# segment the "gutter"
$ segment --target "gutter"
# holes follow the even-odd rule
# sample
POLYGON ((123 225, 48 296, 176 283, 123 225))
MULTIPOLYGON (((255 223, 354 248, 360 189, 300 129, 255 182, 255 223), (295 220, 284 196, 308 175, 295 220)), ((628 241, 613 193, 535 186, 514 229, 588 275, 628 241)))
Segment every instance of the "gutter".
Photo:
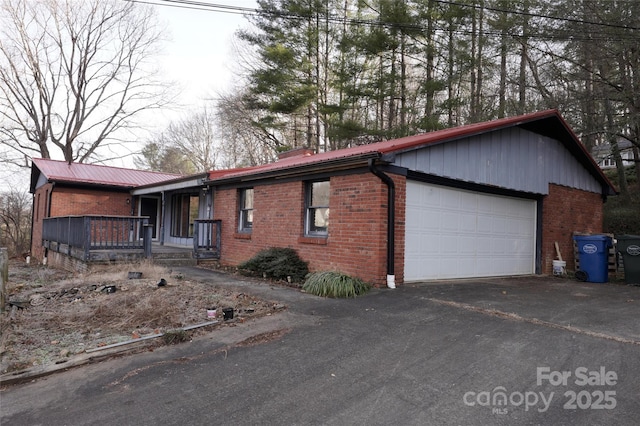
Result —
MULTIPOLYGON (((355 156, 345 157, 323 161, 319 160, 303 164, 288 166, 286 164, 276 168, 269 168, 265 171, 261 170, 250 169, 245 172, 236 172, 227 176, 216 178, 202 182, 203 184, 217 187, 225 185, 238 183, 245 184, 265 179, 273 178, 280 179, 295 177, 304 176, 316 171, 327 172, 351 168, 356 164, 367 161, 373 158, 379 158, 380 154, 377 152, 369 152, 355 156)), ((305 157, 312 158, 315 156, 305 157)), ((268 164, 273 165, 274 163, 268 164)))
MULTIPOLYGON (((45 210, 45 214, 43 218, 47 218, 51 217, 51 210, 53 193, 56 185, 56 181, 54 181, 50 183, 52 184, 50 192, 47 200, 45 200, 46 204, 45 210)), ((45 265, 47 264, 48 252, 48 248, 45 248, 42 261, 42 264, 45 265)), ((42 245, 42 240, 41 243, 42 245)))
POLYGON ((395 262, 395 185, 392 179, 387 175, 375 167, 375 159, 368 159, 369 171, 382 180, 388 187, 387 219, 387 287, 391 289, 395 289, 395 270, 394 266, 395 262))

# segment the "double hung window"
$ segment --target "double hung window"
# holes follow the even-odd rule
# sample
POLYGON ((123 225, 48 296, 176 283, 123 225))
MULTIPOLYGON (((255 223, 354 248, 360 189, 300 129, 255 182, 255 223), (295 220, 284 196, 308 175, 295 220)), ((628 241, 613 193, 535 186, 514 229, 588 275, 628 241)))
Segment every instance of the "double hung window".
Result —
POLYGON ((253 214, 254 196, 254 192, 253 188, 239 190, 239 214, 238 231, 247 233, 252 231, 253 224, 253 214))
POLYGON ((305 236, 311 236, 325 237, 328 235, 329 219, 330 182, 328 180, 322 181, 307 182, 305 189, 305 236))

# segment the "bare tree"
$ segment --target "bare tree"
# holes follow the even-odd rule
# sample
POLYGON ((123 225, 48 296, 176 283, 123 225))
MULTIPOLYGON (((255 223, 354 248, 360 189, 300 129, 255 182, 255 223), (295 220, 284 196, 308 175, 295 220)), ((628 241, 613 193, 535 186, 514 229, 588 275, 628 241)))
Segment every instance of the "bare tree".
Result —
POLYGON ((209 108, 205 107, 202 110, 182 119, 170 123, 166 129, 146 143, 141 152, 141 156, 137 157, 133 162, 139 167, 151 170, 169 172, 188 173, 203 172, 217 168, 220 157, 220 145, 215 124, 215 116, 209 108))
POLYGON ((222 95, 217 101, 217 120, 224 168, 258 165, 268 163, 275 160, 278 151, 286 149, 278 135, 274 133, 271 124, 266 115, 250 108, 247 104, 249 102, 245 91, 240 90, 233 94, 222 95))
POLYGON ((196 171, 188 153, 183 151, 176 147, 170 145, 162 134, 156 140, 146 143, 138 155, 133 158, 134 164, 138 169, 187 175, 195 173, 196 171))
POLYGON ((215 116, 209 108, 205 107, 202 110, 188 117, 177 122, 171 123, 167 129, 163 132, 164 138, 168 143, 168 145, 178 148, 182 153, 187 153, 197 172, 202 172, 215 169, 219 158, 219 145, 215 127, 215 116))
POLYGON ((31 222, 31 204, 32 200, 30 194, 25 191, 11 190, 0 195, 0 246, 8 247, 10 256, 17 255, 25 253, 29 250, 31 222))
POLYGON ((62 0, 37 1, 29 0, 0 0, 0 144, 5 146, 2 162, 25 166, 32 155, 50 159, 53 151, 60 151, 66 161, 85 162, 96 155, 99 147, 124 142, 127 131, 135 125, 134 118, 143 110, 164 106, 167 100, 166 89, 156 78, 154 67, 150 60, 157 50, 161 32, 151 8, 127 1, 113 0, 96 0, 84 1, 62 0))

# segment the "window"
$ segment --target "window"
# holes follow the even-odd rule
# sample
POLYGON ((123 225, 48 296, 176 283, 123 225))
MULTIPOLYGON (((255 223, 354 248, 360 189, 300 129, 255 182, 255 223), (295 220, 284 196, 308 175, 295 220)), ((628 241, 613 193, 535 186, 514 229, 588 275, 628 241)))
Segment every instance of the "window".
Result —
POLYGON ((614 167, 616 164, 614 159, 610 158, 606 158, 602 160, 601 165, 602 163, 601 167, 614 167))
POLYGON ((315 182, 307 182, 305 190, 305 235, 312 236, 327 236, 329 223, 329 194, 330 185, 329 181, 319 181, 315 182))
POLYGON ((251 232, 253 223, 254 190, 251 188, 249 189, 244 189, 239 192, 240 196, 239 209, 239 221, 238 230, 241 232, 251 232))
POLYGON ((199 198, 197 195, 183 194, 178 194, 172 196, 172 204, 173 210, 171 228, 171 236, 178 237, 192 237, 194 221, 198 218, 199 206, 199 198))

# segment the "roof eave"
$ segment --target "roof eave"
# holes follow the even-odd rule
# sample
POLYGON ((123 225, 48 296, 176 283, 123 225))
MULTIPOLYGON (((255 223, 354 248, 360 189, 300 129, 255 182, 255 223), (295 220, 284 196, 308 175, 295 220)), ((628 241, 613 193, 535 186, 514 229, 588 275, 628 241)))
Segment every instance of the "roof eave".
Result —
MULTIPOLYGON (((153 192, 158 192, 164 190, 161 188, 168 186, 174 187, 177 185, 179 186, 181 183, 190 182, 193 184, 194 181, 205 182, 208 177, 208 172, 202 172, 204 173, 199 173, 185 176, 181 176, 176 178, 150 184, 142 185, 134 187, 134 191, 140 192, 143 191, 146 193, 153 192)), ((190 185, 185 185, 186 188, 190 185)))
POLYGON ((219 186, 231 184, 246 183, 252 183, 268 179, 280 179, 300 177, 311 175, 315 173, 323 173, 340 171, 357 167, 362 165, 366 165, 369 159, 377 159, 381 158, 381 154, 376 151, 353 156, 346 157, 320 162, 313 162, 300 165, 254 173, 250 173, 210 180, 204 183, 213 186, 219 186))
POLYGON ((55 183, 57 185, 64 185, 85 188, 92 188, 114 190, 129 191, 135 187, 131 185, 112 184, 106 183, 71 180, 52 177, 47 179, 47 182, 51 183, 55 183))
POLYGON ((185 178, 176 179, 155 184, 147 185, 134 188, 131 190, 132 195, 144 195, 169 191, 175 191, 198 187, 198 188, 206 185, 207 173, 200 173, 202 174, 190 175, 189 177, 185 178))
MULTIPOLYGON (((552 116, 546 117, 548 119, 557 119, 556 123, 560 125, 568 139, 561 140, 565 146, 584 167, 600 182, 603 187, 603 196, 620 194, 613 184, 598 165, 569 125, 558 112, 552 116), (573 143, 568 143, 570 141, 573 143)), ((527 130, 542 134, 546 133, 539 130, 541 129, 532 128, 534 124, 540 124, 540 120, 522 122, 519 126, 527 130)))

